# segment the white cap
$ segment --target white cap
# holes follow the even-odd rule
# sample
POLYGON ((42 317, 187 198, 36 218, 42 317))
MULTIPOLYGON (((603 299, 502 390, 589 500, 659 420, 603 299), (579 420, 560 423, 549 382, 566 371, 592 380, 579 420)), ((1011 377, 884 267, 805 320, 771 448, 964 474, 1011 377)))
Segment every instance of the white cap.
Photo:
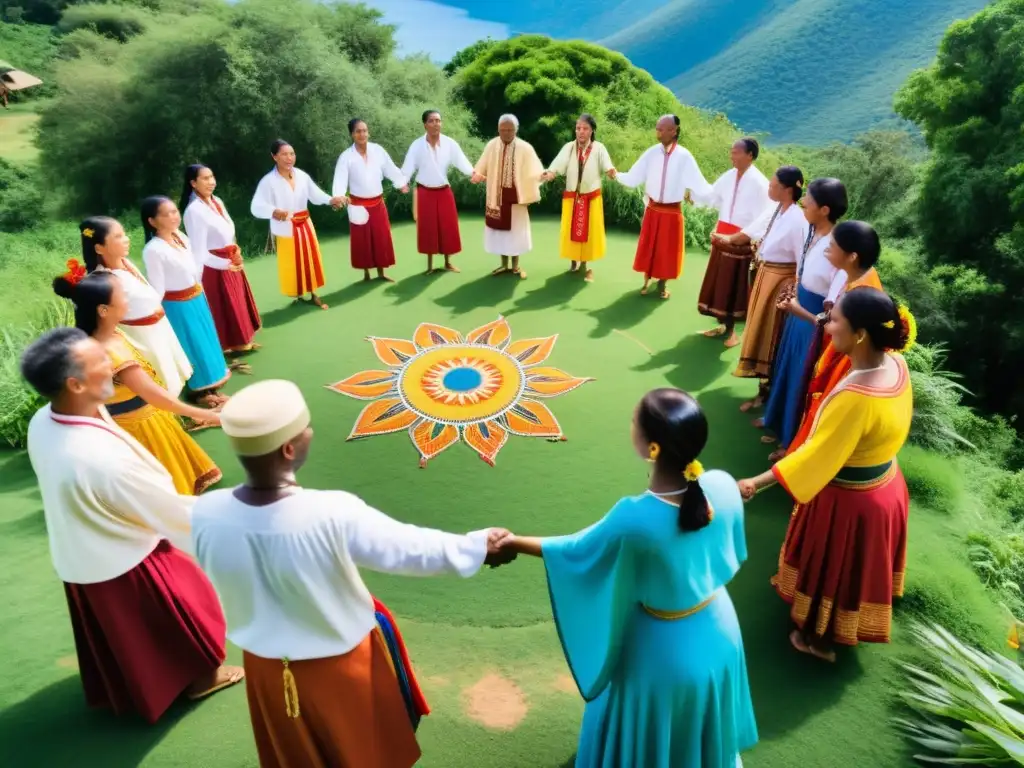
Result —
POLYGON ((298 436, 309 426, 311 417, 302 393, 294 383, 284 380, 265 380, 248 386, 233 395, 223 407, 220 414, 223 432, 229 437, 235 451, 239 456, 252 457, 270 454, 298 436))

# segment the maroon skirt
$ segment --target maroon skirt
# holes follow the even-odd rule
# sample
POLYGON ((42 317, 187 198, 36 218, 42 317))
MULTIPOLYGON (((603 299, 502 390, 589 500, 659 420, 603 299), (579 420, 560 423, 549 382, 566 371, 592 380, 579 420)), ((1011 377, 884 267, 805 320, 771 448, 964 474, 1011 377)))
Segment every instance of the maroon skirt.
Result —
POLYGON ((88 706, 111 709, 118 715, 135 710, 151 724, 156 722, 183 691, 203 675, 214 671, 225 659, 226 625, 217 594, 195 562, 164 540, 139 565, 119 577, 95 584, 65 584, 81 677, 88 706))
MULTIPOLYGON (((220 270, 204 267, 202 282, 223 351, 241 351, 251 346, 255 333, 261 326, 261 320, 250 285, 243 269, 220 270)), ((219 255, 239 252, 236 245, 213 252, 219 255)))
POLYGON ((439 254, 449 256, 461 252, 461 241, 458 215, 454 195, 450 186, 433 188, 417 185, 416 192, 417 245, 419 253, 427 255, 439 254))
POLYGON ((365 207, 369 217, 368 221, 363 225, 350 224, 350 250, 352 267, 357 269, 386 268, 395 265, 395 255, 388 212, 382 197, 367 199, 351 196, 350 204, 365 207))
MULTIPOLYGON (((729 246, 712 241, 708 264, 699 294, 698 309, 700 314, 722 320, 740 320, 746 317, 750 293, 749 269, 752 257, 752 250, 749 244, 740 246, 729 246)), ((728 235, 740 231, 737 226, 719 221, 715 232, 728 235)))

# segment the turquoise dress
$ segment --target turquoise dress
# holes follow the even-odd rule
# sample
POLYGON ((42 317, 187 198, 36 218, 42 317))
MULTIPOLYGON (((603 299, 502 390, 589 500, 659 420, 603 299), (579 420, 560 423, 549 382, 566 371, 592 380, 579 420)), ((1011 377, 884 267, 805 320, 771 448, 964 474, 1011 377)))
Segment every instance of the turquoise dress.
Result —
POLYGON ((714 513, 711 523, 699 532, 682 532, 678 526, 678 508, 649 494, 620 500, 603 519, 575 535, 545 539, 542 547, 554 616, 566 659, 586 704, 576 759, 577 768, 620 768, 627 765, 648 768, 733 768, 740 764, 739 753, 754 746, 758 739, 740 630, 735 610, 725 587, 747 557, 742 502, 735 480, 725 472, 709 471, 699 480, 714 513), (684 612, 709 601, 706 606, 685 618, 665 619, 648 614, 643 605, 661 612, 684 612))

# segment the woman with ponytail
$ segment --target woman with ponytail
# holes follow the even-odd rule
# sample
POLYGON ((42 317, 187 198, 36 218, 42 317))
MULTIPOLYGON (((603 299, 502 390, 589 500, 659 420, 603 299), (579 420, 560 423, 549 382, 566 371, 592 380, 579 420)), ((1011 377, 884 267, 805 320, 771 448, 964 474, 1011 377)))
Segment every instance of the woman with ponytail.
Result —
POLYGON ((107 411, 116 423, 149 451, 169 472, 179 494, 196 496, 221 479, 222 474, 212 460, 184 430, 175 416, 193 419, 197 424, 213 426, 220 424, 218 414, 182 403, 164 388, 155 371, 118 327, 129 308, 127 296, 119 280, 109 272, 99 271, 84 277, 80 271, 71 271, 53 281, 55 294, 74 302, 75 326, 105 346, 114 374, 114 394, 106 403, 107 411))
POLYGON ((747 501, 760 490, 779 482, 796 501, 779 560, 779 569, 772 582, 778 594, 793 607, 790 614, 796 626, 789 638, 796 650, 834 662, 833 644, 853 646, 860 642, 889 642, 893 599, 903 595, 909 501, 907 486, 895 460, 909 433, 913 409, 910 373, 900 353, 912 345, 917 334, 913 316, 879 289, 862 288, 846 293, 832 310, 826 329, 837 352, 849 356, 852 369, 822 401, 807 441, 765 473, 739 482, 740 491, 747 501))
POLYGON ((599 522, 573 535, 540 539, 510 535, 503 546, 544 559, 554 617, 567 662, 586 705, 576 759, 576 766, 701 766, 705 768, 733 768, 741 764, 739 755, 758 741, 741 635, 736 613, 726 588, 747 556, 742 501, 734 480, 723 471, 704 472, 698 458, 708 439, 708 424, 698 402, 678 389, 657 389, 644 396, 635 412, 631 434, 636 452, 653 466, 647 491, 621 500, 599 522))

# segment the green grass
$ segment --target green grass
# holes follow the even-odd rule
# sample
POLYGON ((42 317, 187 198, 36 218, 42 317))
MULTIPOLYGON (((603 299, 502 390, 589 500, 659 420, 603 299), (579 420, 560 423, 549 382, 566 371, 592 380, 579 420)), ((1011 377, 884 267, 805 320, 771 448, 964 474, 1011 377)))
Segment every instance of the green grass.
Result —
MULTIPOLYGON (((464 273, 423 277, 411 225, 396 226, 397 285, 364 284, 349 266, 345 239, 324 242, 328 312, 290 306, 278 293, 273 259, 250 259, 249 275, 263 314, 262 350, 250 358, 256 378, 286 377, 301 384, 313 414, 316 438, 302 481, 311 488, 345 488, 402 520, 460 531, 496 524, 540 536, 574 531, 598 519, 618 498, 645 488, 647 467, 632 451, 629 436, 630 411, 645 390, 668 384, 694 392, 708 413, 713 433, 702 462, 743 477, 765 469, 767 451, 737 406, 751 394, 751 383, 731 376, 737 353, 696 334, 707 326, 694 307, 707 256, 691 252, 670 301, 638 296, 639 279, 630 269, 636 237, 610 232, 608 258, 597 264, 594 284, 563 274, 566 263, 557 258, 557 222, 534 222, 535 252, 524 258, 528 281, 489 277, 496 260, 482 254, 480 221, 463 222, 466 252, 457 259, 464 273), (363 404, 325 389, 325 385, 378 364, 365 336, 409 337, 420 322, 436 322, 466 332, 500 315, 508 317, 515 338, 560 334, 549 364, 597 380, 549 402, 569 438, 563 444, 512 437, 491 469, 465 445, 455 445, 421 471, 407 433, 344 442, 363 404)), ((742 624, 762 743, 743 760, 751 768, 790 768, 796 759, 806 766, 908 766, 908 750, 889 722, 899 681, 896 663, 912 654, 903 618, 926 615, 973 639, 997 645, 1007 624, 966 563, 963 526, 975 510, 965 507, 934 512, 916 504, 912 514, 908 596, 891 646, 863 646, 829 667, 795 653, 788 644, 788 610, 768 585, 792 505, 778 489, 759 497, 746 511, 749 560, 730 587, 742 624)), ((541 562, 523 559, 470 580, 399 578, 367 573, 367 583, 396 612, 433 711, 419 729, 426 768, 560 768, 571 764, 583 704, 564 688, 567 673, 553 628, 541 562), (471 687, 488 675, 499 675, 522 692, 525 717, 509 730, 488 729, 468 715, 471 687)), ((179 705, 155 728, 85 709, 73 664, 74 648, 63 592, 50 564, 38 490, 24 453, 0 453, 0 605, 5 606, 0 648, 8 673, 0 694, 0 765, 93 767, 256 766, 243 689, 231 690, 197 706, 179 705)), ((233 484, 241 478, 222 432, 210 431, 198 435, 233 484)), ((922 487, 947 481, 919 462, 922 487)), ((477 706, 493 713, 505 705, 484 698, 477 706)), ((233 389, 254 379, 235 377, 233 389)))
POLYGON ((38 152, 34 144, 35 128, 39 118, 34 109, 35 105, 31 102, 23 104, 12 105, 8 110, 0 110, 0 158, 16 163, 29 163, 36 159, 38 152))

